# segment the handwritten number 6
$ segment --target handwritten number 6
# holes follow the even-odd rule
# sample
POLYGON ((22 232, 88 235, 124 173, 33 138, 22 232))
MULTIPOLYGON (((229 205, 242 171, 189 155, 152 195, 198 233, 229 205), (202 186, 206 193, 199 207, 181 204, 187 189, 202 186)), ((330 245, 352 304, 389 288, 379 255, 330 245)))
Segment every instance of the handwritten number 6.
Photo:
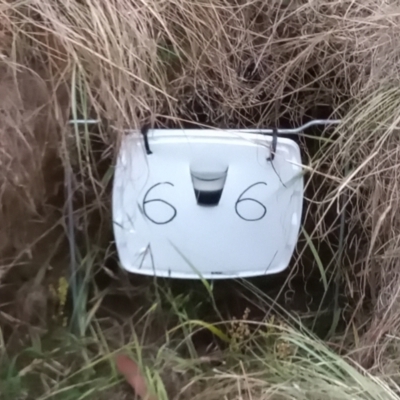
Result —
POLYGON ((160 225, 166 224, 170 222, 176 217, 177 213, 177 212, 176 208, 166 201, 161 199, 153 199, 147 200, 147 198, 150 192, 151 191, 158 186, 163 185, 167 185, 174 186, 172 183, 168 182, 162 182, 154 185, 149 188, 146 193, 143 200, 142 207, 144 215, 152 222, 155 224, 160 225), (156 203, 156 202, 167 205, 167 206, 171 208, 173 212, 173 215, 168 219, 164 221, 157 221, 152 218, 148 215, 147 208, 146 206, 150 203, 156 203))
POLYGON ((259 182, 252 185, 242 192, 235 204, 235 211, 238 216, 243 220, 252 222, 261 220, 266 215, 267 211, 266 207, 259 201, 255 199, 247 197, 243 197, 247 191, 248 192, 252 187, 259 185, 263 185, 267 186, 268 185, 264 182, 259 182), (262 207, 262 213, 260 217, 256 218, 247 218, 242 215, 241 214, 238 209, 239 204, 240 204, 246 201, 250 201, 256 203, 261 207, 262 207))

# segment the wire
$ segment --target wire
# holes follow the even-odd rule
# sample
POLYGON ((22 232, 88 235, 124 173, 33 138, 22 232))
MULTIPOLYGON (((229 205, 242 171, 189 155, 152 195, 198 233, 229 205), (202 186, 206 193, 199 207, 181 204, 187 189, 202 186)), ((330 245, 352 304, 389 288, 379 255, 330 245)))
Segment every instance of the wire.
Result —
MULTIPOLYGON (((338 125, 342 123, 342 120, 338 119, 315 119, 317 120, 312 120, 296 128, 276 128, 278 134, 299 134, 304 130, 310 127, 320 125, 338 125)), ((234 132, 252 133, 267 134, 273 134, 275 129, 240 129, 233 130, 228 128, 227 131, 234 132)), ((77 125, 86 124, 91 125, 96 124, 100 124, 101 122, 100 120, 92 119, 73 119, 69 120, 69 124, 79 124, 77 125)), ((129 128, 127 131, 131 131, 129 128)))
MULTIPOLYGON (((288 135, 293 134, 299 134, 306 129, 313 126, 324 125, 338 125, 342 123, 342 120, 337 119, 329 120, 316 119, 318 120, 313 120, 306 123, 296 128, 276 128, 277 134, 284 134, 288 135)), ((243 129, 239 130, 240 132, 247 133, 272 134, 274 134, 275 128, 271 129, 243 129)))

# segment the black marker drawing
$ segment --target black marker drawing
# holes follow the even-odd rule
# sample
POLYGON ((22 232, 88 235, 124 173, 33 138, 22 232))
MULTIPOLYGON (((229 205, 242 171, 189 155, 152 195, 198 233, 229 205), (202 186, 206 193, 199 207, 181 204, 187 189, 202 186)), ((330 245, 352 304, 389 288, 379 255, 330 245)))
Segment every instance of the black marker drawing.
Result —
POLYGON ((280 182, 286 189, 287 187, 283 182, 280 176, 276 170, 272 160, 268 160, 266 161, 270 161, 272 167, 276 175, 277 175, 280 182))
POLYGON ((242 219, 246 221, 252 222, 261 220, 266 215, 267 211, 266 207, 259 201, 255 199, 247 197, 243 198, 242 197, 243 195, 253 187, 259 185, 263 185, 267 186, 267 183, 263 182, 257 182, 248 187, 245 191, 242 192, 235 204, 235 211, 238 216, 242 219), (256 203, 260 205, 261 209, 261 215, 257 218, 252 218, 252 219, 244 217, 245 216, 241 215, 238 209, 238 205, 245 201, 251 201, 256 203))
POLYGON ((135 227, 134 222, 131 216, 128 214, 127 217, 128 220, 131 225, 131 229, 135 230, 135 227))
POLYGON ((278 251, 276 251, 272 259, 265 270, 264 274, 267 274, 268 271, 275 259, 278 253, 278 251))
POLYGON ((146 193, 143 199, 142 206, 142 207, 138 209, 145 215, 145 217, 155 224, 159 225, 163 225, 168 223, 172 221, 176 216, 177 215, 177 211, 175 207, 166 201, 161 199, 153 199, 147 200, 147 197, 152 190, 158 186, 163 185, 167 185, 174 186, 172 183, 168 182, 162 182, 154 185, 149 188, 146 193), (152 218, 149 216, 147 211, 146 210, 146 206, 150 203, 154 203, 157 202, 164 204, 168 206, 172 209, 173 213, 173 215, 168 219, 164 221, 157 221, 152 218))
POLYGON ((146 217, 145 213, 142 207, 138 201, 137 206, 139 210, 142 215, 142 216, 146 217))
POLYGON ((138 268, 140 271, 143 266, 145 259, 148 254, 150 255, 152 265, 154 264, 152 251, 150 243, 146 246, 146 247, 144 251, 143 252, 142 258, 139 266, 138 268))

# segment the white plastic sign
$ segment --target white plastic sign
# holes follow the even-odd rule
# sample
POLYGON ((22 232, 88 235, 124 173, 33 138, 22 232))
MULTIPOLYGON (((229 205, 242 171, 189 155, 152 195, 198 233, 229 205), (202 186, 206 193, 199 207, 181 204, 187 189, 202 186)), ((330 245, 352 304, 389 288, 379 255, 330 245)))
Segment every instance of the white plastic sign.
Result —
POLYGON ((246 277, 277 273, 287 268, 296 245, 300 226, 303 198, 303 179, 299 146, 294 141, 283 138, 278 138, 275 152, 270 151, 274 141, 271 136, 236 130, 156 130, 148 130, 148 143, 152 154, 146 154, 144 138, 139 132, 133 131, 124 138, 121 145, 114 177, 113 198, 113 216, 115 240, 122 267, 130 272, 163 277, 199 279, 214 279, 246 277))

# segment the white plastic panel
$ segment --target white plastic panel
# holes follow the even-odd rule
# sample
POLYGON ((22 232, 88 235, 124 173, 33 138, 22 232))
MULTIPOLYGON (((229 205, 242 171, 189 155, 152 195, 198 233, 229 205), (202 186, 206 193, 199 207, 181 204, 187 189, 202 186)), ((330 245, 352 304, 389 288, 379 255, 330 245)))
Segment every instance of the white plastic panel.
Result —
POLYGON ((272 137, 240 131, 198 130, 149 130, 148 135, 149 144, 152 154, 147 155, 144 146, 143 136, 135 131, 125 137, 121 146, 114 177, 113 204, 114 233, 119 256, 123 268, 134 273, 176 278, 213 279, 247 277, 277 273, 287 268, 295 248, 300 226, 303 198, 303 179, 299 146, 294 141, 279 137, 274 161, 270 161, 272 137))

